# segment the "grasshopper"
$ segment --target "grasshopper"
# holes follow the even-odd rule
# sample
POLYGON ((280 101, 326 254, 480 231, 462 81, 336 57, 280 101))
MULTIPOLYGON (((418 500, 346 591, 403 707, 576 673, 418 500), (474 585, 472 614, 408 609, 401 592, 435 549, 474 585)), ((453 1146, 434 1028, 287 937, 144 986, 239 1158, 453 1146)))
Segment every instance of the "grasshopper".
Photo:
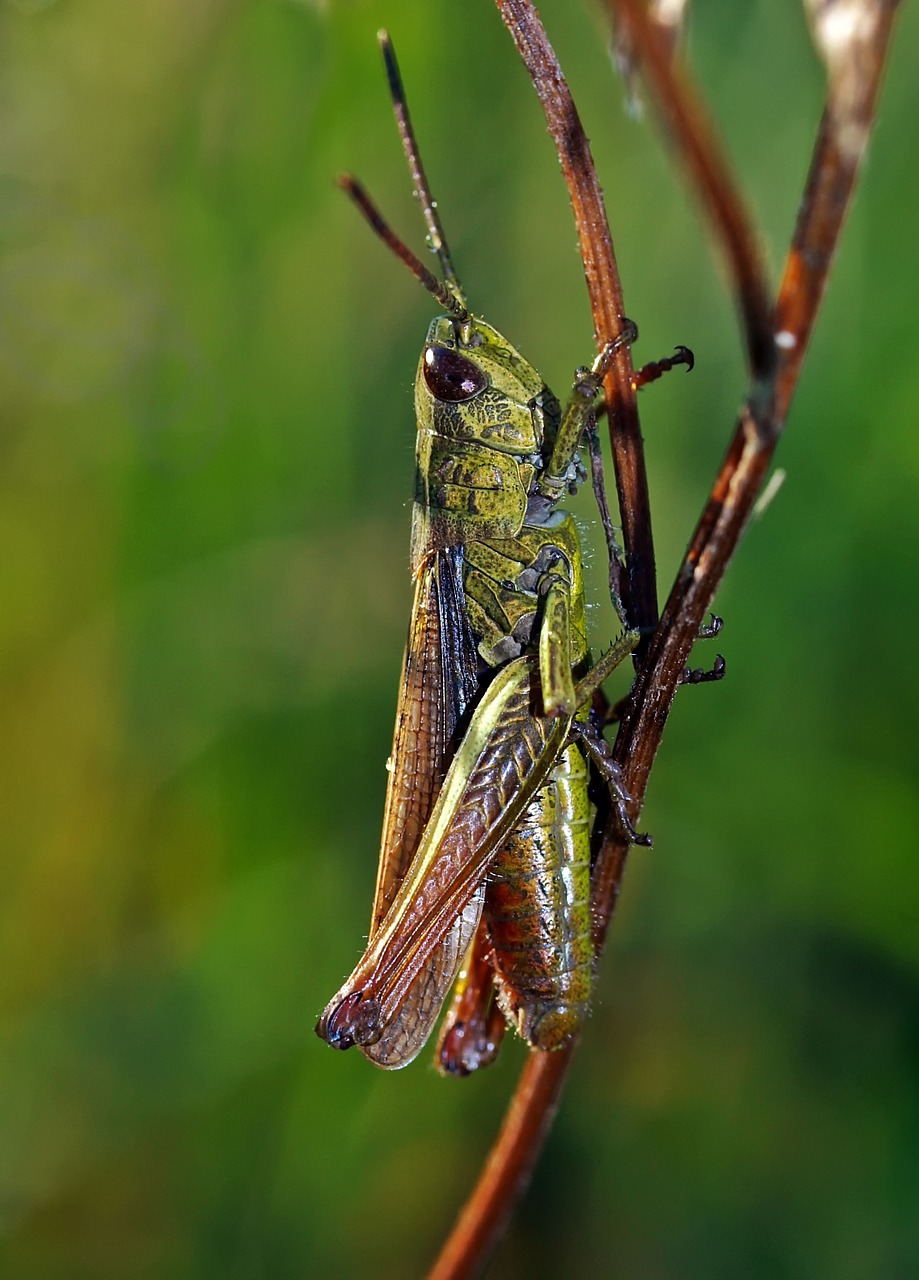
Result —
POLYGON ((358 1046, 370 1061, 389 1070, 407 1065, 422 1048, 461 969, 457 994, 439 1041, 440 1070, 462 1075, 492 1060, 505 1019, 535 1049, 559 1049, 577 1032, 588 1010, 594 967, 589 911, 592 808, 588 795, 591 759, 606 782, 619 819, 631 842, 646 844, 625 813, 629 798, 589 709, 594 692, 638 642, 631 629, 593 666, 588 651, 579 538, 573 518, 558 505, 586 476, 578 455, 585 433, 595 429, 594 403, 612 354, 635 330, 608 344, 589 369, 579 369, 564 411, 537 371, 500 333, 469 311, 424 173, 392 47, 384 32, 380 38, 399 133, 443 279, 436 278, 393 232, 354 177, 339 180, 374 229, 445 309, 430 325, 415 378, 417 445, 410 557, 415 593, 402 674, 369 939, 365 954, 319 1018, 317 1033, 335 1048, 358 1046))

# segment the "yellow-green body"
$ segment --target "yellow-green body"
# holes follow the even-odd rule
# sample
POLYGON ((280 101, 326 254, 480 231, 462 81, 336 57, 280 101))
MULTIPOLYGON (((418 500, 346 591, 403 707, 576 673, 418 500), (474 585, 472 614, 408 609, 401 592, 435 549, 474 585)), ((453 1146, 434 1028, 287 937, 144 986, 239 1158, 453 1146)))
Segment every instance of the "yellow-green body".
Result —
MULTIPOLYGON (((571 735, 576 722, 587 719, 590 682, 579 536, 571 516, 556 507, 560 496, 583 478, 577 453, 598 382, 583 370, 564 414, 536 370, 495 330, 477 318, 442 316, 429 329, 416 380, 417 448, 410 559, 416 590, 402 679, 369 944, 361 961, 320 1018, 319 1033, 339 1048, 357 1043, 371 1061, 388 1068, 405 1065, 423 1045, 478 930, 479 948, 506 1018, 533 1047, 557 1049, 578 1029, 588 1007, 593 969, 589 913, 591 813, 587 759, 571 735)), ((461 1074, 488 1059, 483 1053, 466 1058, 445 1048, 441 1066, 461 1074)), ((604 675, 635 643, 630 634, 604 668, 604 675)))

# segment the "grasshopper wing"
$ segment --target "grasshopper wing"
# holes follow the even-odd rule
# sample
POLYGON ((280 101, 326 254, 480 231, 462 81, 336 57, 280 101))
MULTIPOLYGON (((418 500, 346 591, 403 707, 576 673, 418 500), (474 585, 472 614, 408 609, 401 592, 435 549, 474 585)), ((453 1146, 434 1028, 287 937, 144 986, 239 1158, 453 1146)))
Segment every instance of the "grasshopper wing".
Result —
MULTIPOLYGON (((418 576, 403 665, 392 752, 388 764, 389 778, 370 930, 371 943, 376 936, 413 861, 447 771, 461 719, 478 692, 478 656, 465 609, 462 580, 462 548, 444 548, 428 558, 418 576)), ((456 975, 481 914, 484 889, 479 889, 445 932, 440 946, 434 950, 405 993, 398 1029, 393 1025, 376 1044, 362 1048, 366 1055, 381 1066, 395 1068, 407 1064, 423 1045, 456 975), (411 1052, 404 1046, 418 1040, 411 1052)))
POLYGON ((455 977, 480 917, 485 878, 490 861, 551 769, 567 737, 571 722, 569 717, 540 717, 533 713, 536 666, 532 658, 522 656, 501 669, 481 697, 447 773, 411 863, 386 916, 372 938, 360 963, 323 1013, 318 1030, 331 1043, 344 1048, 356 1043, 377 1065, 392 1068, 408 1064, 427 1040, 446 992, 455 977))
POLYGON ((457 725, 478 690, 476 645, 468 623, 463 597, 461 548, 449 548, 429 557, 418 577, 403 665, 392 752, 388 763, 389 777, 370 932, 372 938, 385 917, 413 859, 448 768, 457 733, 457 725))

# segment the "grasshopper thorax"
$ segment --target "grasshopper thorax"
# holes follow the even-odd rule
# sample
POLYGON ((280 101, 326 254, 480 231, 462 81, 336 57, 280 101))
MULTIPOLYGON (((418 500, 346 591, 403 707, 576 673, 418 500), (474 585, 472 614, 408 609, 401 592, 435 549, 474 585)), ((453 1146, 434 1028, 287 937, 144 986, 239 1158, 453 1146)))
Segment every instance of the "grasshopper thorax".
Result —
POLYGON ((413 570, 417 572, 431 552, 471 542, 516 537, 526 521, 529 499, 559 427, 560 405, 532 365, 494 328, 472 315, 462 321, 443 315, 431 322, 414 385, 417 421, 416 474, 412 547, 413 570))

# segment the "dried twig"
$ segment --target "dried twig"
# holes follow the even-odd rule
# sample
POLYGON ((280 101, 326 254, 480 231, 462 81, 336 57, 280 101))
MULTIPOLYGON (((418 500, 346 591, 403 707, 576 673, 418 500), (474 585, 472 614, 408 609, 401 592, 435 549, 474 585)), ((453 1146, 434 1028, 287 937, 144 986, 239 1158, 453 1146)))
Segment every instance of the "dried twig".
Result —
MULTIPOLYGON (((637 0, 608 0, 610 9, 627 23, 631 48, 666 119, 678 159, 686 165, 728 263, 746 338, 752 383, 723 462, 655 632, 641 660, 614 749, 637 812, 689 652, 746 523, 783 428, 867 142, 898 0, 808 0, 815 37, 828 67, 828 96, 796 227, 774 310, 757 248, 759 240, 695 94, 660 43, 660 31, 637 0)), ((437 1280, 456 1280, 477 1274, 504 1230, 548 1132, 574 1050, 573 1044, 557 1054, 531 1053, 484 1171, 430 1275, 437 1280)), ((587 141, 554 53, 529 0, 496 0, 533 80, 561 159, 575 214, 598 341, 617 334, 625 314, 606 216, 587 141)), ((628 352, 622 351, 605 385, 628 564, 628 603, 633 619, 643 623, 654 619, 656 593, 647 487, 628 352)), ((607 831, 598 860, 592 898, 596 947, 602 947, 621 881, 628 850, 614 830, 607 831)))
MULTIPOLYGON (((597 351, 622 332, 625 315, 621 287, 604 201, 588 141, 561 69, 530 0, 497 0, 498 6, 539 95, 550 132, 556 144, 572 204, 594 322, 597 351)), ((648 485, 632 373, 631 353, 627 344, 620 348, 603 383, 610 414, 616 476, 624 543, 628 551, 628 581, 618 591, 633 625, 650 628, 658 619, 648 485)))

